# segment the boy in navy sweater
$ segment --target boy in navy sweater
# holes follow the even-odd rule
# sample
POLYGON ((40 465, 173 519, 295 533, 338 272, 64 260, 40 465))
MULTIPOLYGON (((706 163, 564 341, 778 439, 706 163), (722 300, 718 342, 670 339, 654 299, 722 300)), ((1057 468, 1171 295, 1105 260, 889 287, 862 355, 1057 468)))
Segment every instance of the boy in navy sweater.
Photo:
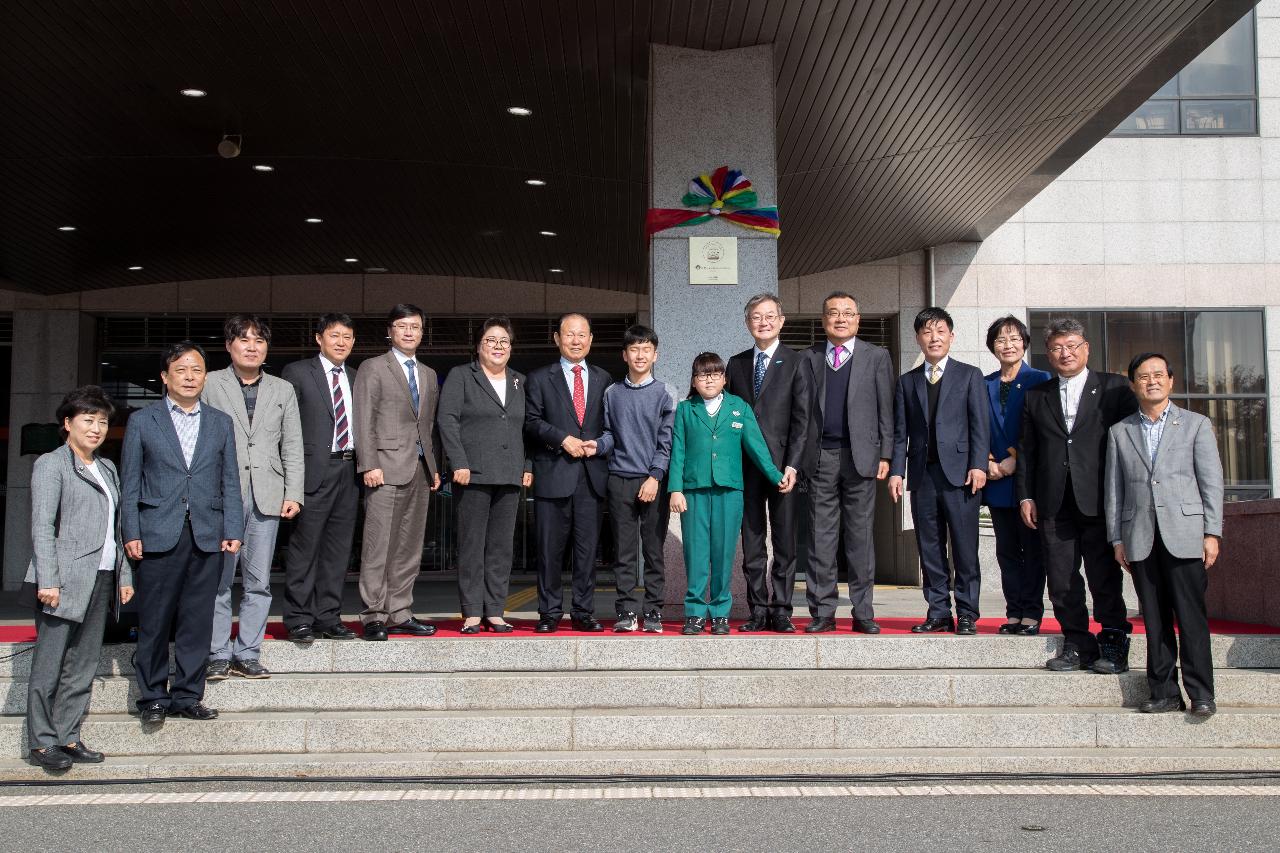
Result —
POLYGON ((628 368, 627 378, 606 388, 604 399, 604 431, 612 435, 614 446, 610 456, 607 497, 617 551, 616 585, 617 589, 615 632, 635 632, 640 626, 638 615, 641 603, 638 588, 640 577, 640 553, 643 549, 644 610, 643 631, 651 633, 662 633, 661 611, 664 594, 664 568, 663 549, 669 516, 665 483, 670 458, 676 398, 674 388, 653 378, 652 370, 658 355, 658 336, 647 326, 633 325, 624 334, 623 359, 628 368))

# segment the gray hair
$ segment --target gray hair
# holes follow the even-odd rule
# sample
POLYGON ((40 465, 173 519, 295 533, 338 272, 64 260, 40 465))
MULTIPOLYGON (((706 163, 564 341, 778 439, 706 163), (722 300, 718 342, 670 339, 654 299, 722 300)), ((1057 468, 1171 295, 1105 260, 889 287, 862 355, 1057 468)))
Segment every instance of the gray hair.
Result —
POLYGON ((784 315, 783 307, 777 294, 767 292, 763 292, 751 297, 746 304, 744 310, 744 318, 749 319, 752 312, 765 302, 770 301, 774 303, 777 307, 779 315, 784 315))
POLYGON ((1086 328, 1079 320, 1072 317, 1057 318, 1050 321, 1045 330, 1045 342, 1047 347, 1049 341, 1057 337, 1078 335, 1087 341, 1086 328))

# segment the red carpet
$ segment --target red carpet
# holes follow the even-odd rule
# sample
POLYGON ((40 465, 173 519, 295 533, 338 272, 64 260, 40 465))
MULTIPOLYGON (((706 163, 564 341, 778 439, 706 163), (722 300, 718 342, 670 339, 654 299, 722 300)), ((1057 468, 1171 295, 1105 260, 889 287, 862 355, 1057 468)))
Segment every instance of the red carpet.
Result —
MULTIPOLYGON (((434 621, 439 630, 434 636, 423 640, 488 638, 489 639, 559 637, 609 637, 617 639, 645 638, 678 635, 682 624, 681 620, 665 620, 664 635, 645 634, 641 632, 630 634, 614 634, 610 629, 612 621, 605 621, 606 632, 599 634, 572 631, 566 618, 562 623, 562 628, 553 635, 538 635, 534 633, 535 622, 531 620, 511 620, 516 630, 508 634, 494 634, 488 631, 477 635, 460 635, 457 630, 461 627, 461 619, 434 621)), ((1264 625, 1217 620, 1210 620, 1211 631, 1215 634, 1238 634, 1271 635, 1280 634, 1280 628, 1264 625)), ((921 620, 914 618, 879 618, 878 622, 882 628, 882 635, 911 636, 910 628, 921 620)), ((35 639, 34 625, 0 626, 0 643, 29 642, 35 639)), ((761 637, 806 636, 803 631, 809 619, 796 619, 797 635, 781 635, 770 632, 743 635, 735 630, 742 620, 733 620, 734 637, 761 637)), ((978 629, 980 634, 996 635, 1004 618, 980 619, 978 629)), ((269 623, 267 631, 268 639, 285 640, 287 633, 282 623, 269 623)), ((837 619, 837 631, 833 635, 851 636, 851 619, 837 619)), ((1042 634, 1061 633, 1058 625, 1054 619, 1045 619, 1041 627, 1042 634)), ((1134 618, 1134 634, 1145 633, 1142 619, 1134 618)), ((347 622, 348 626, 359 633, 360 625, 356 622, 347 622)), ((1091 629, 1097 632, 1101 627, 1094 623, 1091 629)), ((405 635, 392 635, 401 640, 405 635)))

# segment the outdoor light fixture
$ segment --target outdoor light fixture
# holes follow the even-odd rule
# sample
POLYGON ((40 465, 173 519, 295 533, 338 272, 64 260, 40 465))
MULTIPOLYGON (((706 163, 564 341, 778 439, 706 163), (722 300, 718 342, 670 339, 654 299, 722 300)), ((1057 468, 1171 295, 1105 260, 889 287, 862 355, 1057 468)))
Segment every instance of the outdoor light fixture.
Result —
POLYGON ((207 92, 204 90, 196 88, 186 88, 179 91, 181 95, 191 98, 201 98, 206 96, 207 92))
POLYGON ((241 152, 241 145, 242 137, 237 134, 228 134, 223 136, 216 149, 218 154, 225 159, 232 159, 238 156, 241 152))
POLYGON ((264 164, 255 164, 252 168, 256 171, 265 173, 274 171, 274 167, 270 165, 264 164))
POLYGON ((528 108, 516 106, 507 107, 507 112, 512 115, 524 117, 532 115, 532 110, 528 108))
POLYGON ((542 180, 538 179, 528 179, 524 182, 530 186, 545 186, 546 182, 542 180))

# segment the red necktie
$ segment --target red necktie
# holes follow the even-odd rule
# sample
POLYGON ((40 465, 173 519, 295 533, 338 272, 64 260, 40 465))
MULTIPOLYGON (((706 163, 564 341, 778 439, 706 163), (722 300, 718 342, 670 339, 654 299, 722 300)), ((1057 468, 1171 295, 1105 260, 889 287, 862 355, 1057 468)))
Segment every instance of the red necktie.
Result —
POLYGON ((574 375, 573 396, 573 401, 575 413, 579 427, 584 424, 586 406, 584 385, 582 377, 582 371, 583 369, 581 365, 576 365, 571 369, 574 375))

